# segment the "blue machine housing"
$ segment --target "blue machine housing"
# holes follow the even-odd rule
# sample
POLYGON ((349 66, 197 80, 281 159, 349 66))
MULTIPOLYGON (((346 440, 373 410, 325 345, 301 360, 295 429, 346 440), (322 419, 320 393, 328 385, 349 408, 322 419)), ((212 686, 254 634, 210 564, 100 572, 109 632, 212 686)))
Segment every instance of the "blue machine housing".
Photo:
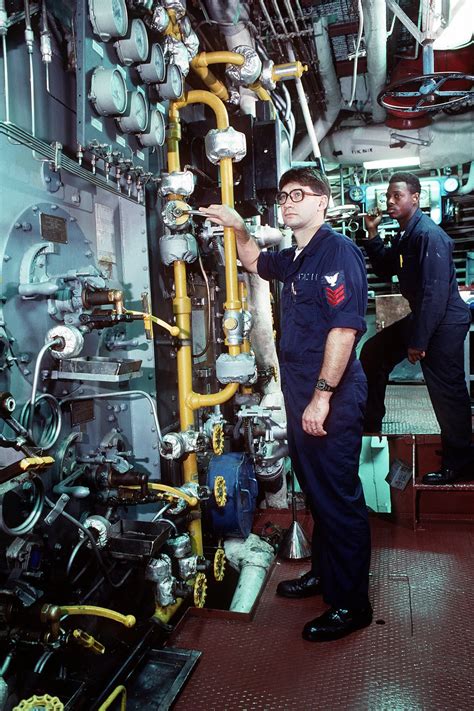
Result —
POLYGON ((246 454, 238 452, 224 454, 220 456, 212 456, 208 470, 208 486, 213 490, 215 481, 218 476, 224 477, 227 490, 227 504, 219 508, 212 497, 208 509, 212 527, 215 532, 220 535, 230 535, 238 537, 247 538, 250 533, 255 509, 258 486, 252 462, 246 454))

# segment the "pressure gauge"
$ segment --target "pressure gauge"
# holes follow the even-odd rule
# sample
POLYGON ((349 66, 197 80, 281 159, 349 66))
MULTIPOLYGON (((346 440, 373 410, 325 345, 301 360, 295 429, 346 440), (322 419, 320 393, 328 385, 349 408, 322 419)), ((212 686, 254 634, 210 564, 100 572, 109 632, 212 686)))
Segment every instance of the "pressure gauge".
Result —
POLYGON ((145 24, 141 19, 133 19, 131 23, 130 35, 128 38, 119 40, 113 44, 121 63, 127 66, 139 62, 143 62, 147 59, 149 47, 147 31, 145 24))
POLYGON ((94 31, 103 41, 107 41, 113 37, 124 37, 128 29, 128 15, 125 0, 89 0, 89 17, 94 31))
POLYGON ((446 193, 452 193, 458 190, 459 185, 459 181, 457 177, 455 176, 450 176, 446 178, 444 182, 443 187, 446 193))
POLYGON ((101 66, 94 69, 91 79, 89 98, 92 102, 97 113, 103 116, 117 116, 121 114, 125 111, 127 103, 127 91, 124 77, 119 69, 108 69, 101 66))
POLYGON ((151 53, 150 62, 138 65, 137 69, 143 82, 149 84, 160 83, 165 80, 166 70, 165 61, 162 48, 159 44, 156 43, 151 46, 151 53))
POLYGON ((157 91, 161 99, 166 100, 176 100, 180 98, 183 92, 184 86, 184 82, 182 73, 178 66, 174 64, 168 64, 166 71, 166 77, 164 82, 156 86, 157 91))
POLYGON ((352 186, 349 190, 349 196, 352 201, 357 202, 362 202, 364 198, 364 189, 359 186, 352 186))
POLYGON ((129 107, 126 115, 119 118, 117 120, 121 130, 126 133, 140 133, 144 131, 148 123, 148 102, 142 89, 139 88, 129 93, 129 107))
POLYGON ((163 146, 165 139, 165 123, 163 115, 159 110, 156 109, 150 112, 150 120, 146 131, 138 135, 138 139, 143 147, 152 147, 163 146))

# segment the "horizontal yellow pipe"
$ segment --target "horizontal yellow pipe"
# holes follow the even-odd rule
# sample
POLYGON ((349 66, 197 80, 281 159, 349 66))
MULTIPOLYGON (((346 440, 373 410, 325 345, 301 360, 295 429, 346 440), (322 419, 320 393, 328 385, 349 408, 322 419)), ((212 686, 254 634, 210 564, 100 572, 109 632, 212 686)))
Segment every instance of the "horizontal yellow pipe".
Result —
POLYGON ((188 406, 194 410, 205 407, 210 407, 223 404, 229 400, 236 392, 238 388, 238 383, 229 383, 224 388, 224 389, 216 393, 206 394, 201 394, 193 392, 189 393, 186 399, 188 406))
POLYGON ((178 111, 185 106, 195 103, 202 103, 208 105, 213 111, 215 115, 217 128, 222 130, 229 127, 228 111, 220 99, 209 92, 202 90, 191 90, 186 94, 184 99, 174 102, 174 108, 178 111))
POLYGON ((136 622, 136 618, 132 615, 124 615, 109 609, 95 606, 85 605, 78 605, 76 606, 60 606, 59 609, 62 615, 85 615, 103 617, 118 622, 128 628, 130 628, 134 626, 136 622))
POLYGON ((196 55, 191 62, 191 66, 194 68, 198 67, 206 67, 212 64, 228 63, 237 66, 241 66, 244 64, 245 60, 244 56, 240 53, 229 51, 216 51, 214 52, 202 52, 196 55))
MULTIPOLYGON (((154 490, 166 493, 175 498, 181 499, 193 507, 197 505, 200 501, 195 497, 193 497, 173 487, 164 484, 153 482, 148 482, 148 489, 154 490)), ((142 488, 137 485, 126 485, 119 488, 122 488, 137 490, 142 488)))

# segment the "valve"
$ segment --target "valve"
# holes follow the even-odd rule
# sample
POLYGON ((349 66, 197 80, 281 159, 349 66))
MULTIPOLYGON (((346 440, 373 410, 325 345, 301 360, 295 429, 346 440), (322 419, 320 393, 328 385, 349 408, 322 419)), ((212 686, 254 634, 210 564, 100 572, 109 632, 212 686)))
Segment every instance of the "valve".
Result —
POLYGON ((214 496, 217 506, 221 508, 225 506, 227 502, 227 495, 226 484, 225 480, 223 476, 216 476, 214 483, 214 496))
POLYGON ((214 571, 214 577, 217 582, 221 582, 224 578, 226 561, 225 552, 223 548, 219 547, 216 551, 214 557, 213 569, 214 571))
POLYGON ((40 696, 36 695, 24 700, 20 701, 17 706, 13 707, 12 711, 40 711, 41 709, 45 709, 45 711, 64 711, 64 706, 58 697, 45 694, 40 696))
POLYGON ((204 607, 205 602, 207 594, 207 579, 205 573, 198 573, 195 579, 193 596, 194 604, 196 607, 200 608, 204 607))
POLYGON ((72 634, 72 638, 81 646, 89 650, 95 654, 105 654, 105 647, 100 643, 91 635, 80 629, 75 629, 72 634))
POLYGON ((224 431, 223 427, 221 423, 218 423, 213 426, 212 433, 212 448, 214 453, 218 456, 222 455, 224 451, 224 441, 225 443, 224 435, 224 431))

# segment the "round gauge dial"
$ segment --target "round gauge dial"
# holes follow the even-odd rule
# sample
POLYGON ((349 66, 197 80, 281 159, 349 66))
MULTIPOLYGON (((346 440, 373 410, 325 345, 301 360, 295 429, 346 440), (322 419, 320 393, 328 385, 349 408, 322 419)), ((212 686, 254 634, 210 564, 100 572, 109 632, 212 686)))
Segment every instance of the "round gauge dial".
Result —
POLYGON ((355 202, 362 202, 364 198, 364 189, 359 186, 352 186, 349 191, 349 198, 355 202))
POLYGON ((89 16, 93 29, 94 33, 101 37, 102 40, 106 41, 113 37, 122 37, 126 35, 128 28, 128 15, 125 0, 89 0, 89 16))
POLYGON ((160 97, 165 100, 176 100, 180 98, 183 92, 184 86, 184 82, 182 73, 178 66, 174 64, 169 64, 167 67, 165 81, 156 87, 160 97))
POLYGON ((151 112, 149 125, 146 131, 138 136, 140 143, 145 147, 152 147, 163 146, 165 139, 165 123, 163 115, 159 110, 156 109, 151 112))
POLYGON ((457 190, 459 186, 459 182, 457 177, 453 176, 448 176, 445 181, 443 185, 444 189, 447 193, 451 193, 456 191, 457 190))
POLYGON ((151 46, 151 54, 150 61, 147 63, 138 65, 137 69, 143 82, 148 83, 146 84, 160 83, 164 81, 166 74, 166 67, 162 47, 156 43, 151 46))
POLYGON ((131 25, 130 37, 117 41, 114 45, 121 63, 128 66, 134 63, 146 61, 149 49, 148 36, 145 24, 141 19, 133 19, 131 25))
POLYGON ((93 72, 91 79, 91 84, 89 97, 92 102, 97 113, 103 116, 117 116, 121 114, 125 111, 127 103, 127 93, 126 84, 123 75, 119 69, 106 69, 102 67, 97 67, 93 72))
POLYGON ((118 122, 122 131, 126 133, 140 133, 144 131, 148 122, 148 105, 146 97, 142 90, 138 89, 130 93, 129 110, 126 116, 117 119, 118 122))

